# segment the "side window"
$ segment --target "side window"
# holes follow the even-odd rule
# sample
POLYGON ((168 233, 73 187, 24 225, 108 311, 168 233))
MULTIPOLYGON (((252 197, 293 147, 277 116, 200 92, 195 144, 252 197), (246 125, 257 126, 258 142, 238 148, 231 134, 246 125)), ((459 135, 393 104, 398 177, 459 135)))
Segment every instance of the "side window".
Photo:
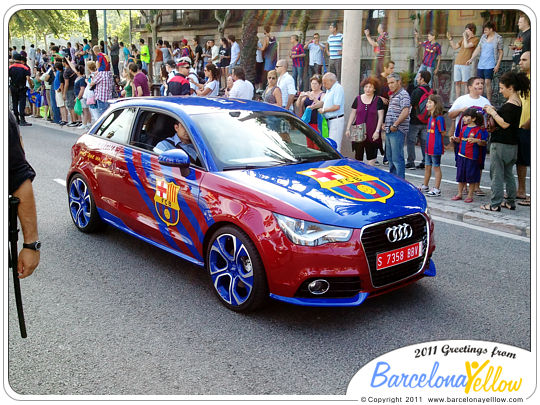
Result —
POLYGON ((190 158, 193 165, 198 167, 202 167, 201 160, 195 146, 192 142, 191 137, 184 124, 179 122, 174 116, 158 112, 148 111, 141 110, 129 144, 159 154, 166 150, 178 148, 184 149, 190 158))
POLYGON ((174 136, 175 132, 174 125, 176 123, 176 119, 168 115, 149 111, 141 111, 141 113, 132 137, 131 142, 132 145, 151 151, 152 151, 156 144, 165 139, 174 136))
POLYGON ((96 135, 120 143, 127 143, 130 135, 130 131, 136 112, 136 108, 125 108, 127 109, 116 110, 108 116, 96 132, 96 135))

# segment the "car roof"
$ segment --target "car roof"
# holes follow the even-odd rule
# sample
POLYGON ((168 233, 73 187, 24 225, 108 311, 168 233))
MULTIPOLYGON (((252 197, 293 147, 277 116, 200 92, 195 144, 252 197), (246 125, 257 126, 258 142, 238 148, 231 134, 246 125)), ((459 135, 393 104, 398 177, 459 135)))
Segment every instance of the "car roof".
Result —
POLYGON ((256 111, 281 112, 287 112, 287 110, 271 104, 255 101, 230 98, 214 97, 173 96, 137 97, 111 100, 115 107, 120 104, 124 106, 157 107, 172 110, 179 106, 184 112, 190 115, 199 114, 213 113, 221 111, 239 110, 256 111))

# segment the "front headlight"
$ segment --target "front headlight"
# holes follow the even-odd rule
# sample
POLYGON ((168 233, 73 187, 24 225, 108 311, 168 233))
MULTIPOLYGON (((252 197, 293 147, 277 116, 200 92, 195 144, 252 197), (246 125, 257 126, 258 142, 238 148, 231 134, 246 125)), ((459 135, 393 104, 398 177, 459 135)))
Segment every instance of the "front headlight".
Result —
POLYGON ((353 230, 349 229, 321 224, 293 218, 273 213, 281 229, 292 242, 298 245, 309 246, 319 246, 327 243, 338 242, 346 242, 351 238, 353 230))

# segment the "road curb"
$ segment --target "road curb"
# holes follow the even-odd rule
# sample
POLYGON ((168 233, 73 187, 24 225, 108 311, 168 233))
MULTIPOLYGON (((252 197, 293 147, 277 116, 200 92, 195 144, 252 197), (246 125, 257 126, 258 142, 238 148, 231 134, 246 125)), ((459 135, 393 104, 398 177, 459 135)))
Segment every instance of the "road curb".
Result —
POLYGON ((46 127, 52 129, 58 130, 64 132, 68 132, 78 136, 83 134, 87 131, 79 127, 67 127, 67 125, 61 126, 60 125, 46 120, 47 119, 42 119, 29 116, 26 117, 26 121, 34 125, 46 127))
POLYGON ((485 228, 491 229, 519 236, 530 238, 530 221, 517 218, 497 212, 491 213, 478 211, 475 209, 466 210, 451 206, 437 206, 434 204, 429 204, 430 210, 432 215, 485 228))

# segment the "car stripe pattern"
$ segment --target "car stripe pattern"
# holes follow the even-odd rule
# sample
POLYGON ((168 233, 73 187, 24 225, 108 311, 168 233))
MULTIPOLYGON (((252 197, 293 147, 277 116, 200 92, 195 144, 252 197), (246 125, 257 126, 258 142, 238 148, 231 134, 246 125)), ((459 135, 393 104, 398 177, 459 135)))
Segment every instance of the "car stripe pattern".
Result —
POLYGON ((156 190, 158 184, 156 178, 164 179, 167 183, 174 183, 174 179, 180 177, 179 170, 176 175, 173 168, 161 166, 157 161, 157 157, 124 147, 124 158, 131 178, 148 209, 152 214, 167 245, 175 250, 195 259, 198 264, 203 264, 202 249, 204 233, 214 222, 210 215, 205 215, 204 211, 208 212, 205 206, 199 206, 199 182, 195 170, 191 170, 190 175, 185 179, 190 180, 190 184, 181 189, 179 193, 174 197, 177 201, 181 213, 179 222, 173 227, 169 227, 160 217, 155 206, 153 196, 147 190, 156 190), (184 196, 188 197, 193 202, 189 204, 184 196), (201 223, 207 228, 202 230, 201 223), (194 244, 188 243, 193 240, 194 244))

